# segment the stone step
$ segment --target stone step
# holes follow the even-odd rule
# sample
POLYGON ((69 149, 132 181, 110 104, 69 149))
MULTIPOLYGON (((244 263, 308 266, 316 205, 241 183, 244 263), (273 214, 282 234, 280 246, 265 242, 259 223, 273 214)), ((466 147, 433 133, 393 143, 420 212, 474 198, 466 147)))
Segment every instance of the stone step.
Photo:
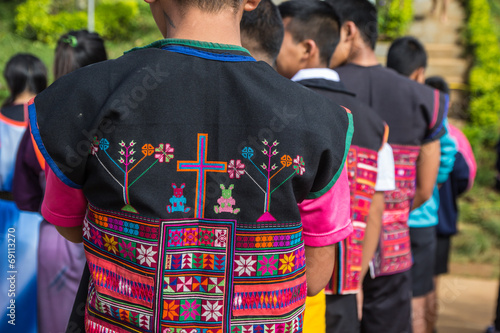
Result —
POLYGON ((456 44, 443 43, 445 44, 437 43, 425 43, 424 46, 427 52, 429 58, 460 58, 464 55, 463 46, 456 44))

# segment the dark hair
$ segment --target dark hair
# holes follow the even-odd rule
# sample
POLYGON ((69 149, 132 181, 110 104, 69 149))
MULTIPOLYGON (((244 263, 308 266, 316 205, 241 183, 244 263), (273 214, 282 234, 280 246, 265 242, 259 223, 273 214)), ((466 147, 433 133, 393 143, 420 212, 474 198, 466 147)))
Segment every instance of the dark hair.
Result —
POLYGON ((40 59, 30 54, 20 53, 13 56, 7 63, 3 73, 11 94, 3 104, 2 107, 8 106, 14 102, 18 95, 26 91, 37 94, 44 90, 47 86, 47 68, 40 59))
POLYGON ((218 12, 223 9, 227 6, 229 6, 234 9, 235 13, 238 10, 240 5, 242 4, 243 0, 176 0, 178 5, 184 8, 191 6, 192 7, 196 7, 206 12, 214 13, 218 12))
POLYGON ((291 17, 291 22, 287 25, 286 30, 290 32, 296 42, 300 42, 307 39, 311 39, 315 41, 320 51, 320 59, 328 64, 337 46, 340 39, 340 18, 334 8, 324 1, 289 0, 279 5, 279 9, 282 17, 285 18, 291 17))
POLYGON ((243 46, 251 49, 250 52, 263 53, 274 63, 279 53, 283 39, 284 33, 284 28, 281 16, 277 6, 274 5, 271 0, 262 0, 255 10, 244 13, 240 25, 242 41, 243 46))
POLYGON ((367 0, 325 0, 334 7, 339 14, 343 23, 347 21, 352 21, 357 27, 364 41, 374 50, 377 40, 378 34, 377 7, 367 0))
POLYGON ((413 72, 419 68, 427 68, 427 54, 425 49, 418 39, 410 36, 407 36, 396 39, 392 44, 389 49, 387 57, 387 67, 392 69, 405 76, 409 77, 413 72))
POLYGON ((425 80, 425 84, 438 90, 446 94, 450 94, 450 89, 445 79, 440 76, 434 76, 430 77, 425 80))
POLYGON ((60 37, 57 44, 55 57, 54 70, 55 80, 79 68, 102 61, 107 60, 107 56, 103 39, 96 33, 91 33, 86 30, 80 30, 76 31, 72 31, 60 37))

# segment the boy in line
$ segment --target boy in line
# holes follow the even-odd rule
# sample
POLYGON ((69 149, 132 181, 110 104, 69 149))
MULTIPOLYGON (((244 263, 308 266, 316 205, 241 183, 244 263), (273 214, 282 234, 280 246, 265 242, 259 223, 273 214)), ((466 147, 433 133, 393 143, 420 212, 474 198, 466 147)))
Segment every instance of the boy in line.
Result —
POLYGON ((411 279, 410 270, 412 263, 409 232, 407 223, 410 210, 418 207, 431 197, 436 180, 439 166, 439 139, 444 133, 443 121, 446 117, 446 98, 438 92, 410 80, 389 69, 383 68, 377 61, 374 50, 378 35, 377 28, 377 12, 375 6, 367 0, 333 0, 329 3, 336 8, 343 20, 341 32, 341 40, 329 66, 336 69, 347 88, 355 92, 357 97, 372 107, 379 116, 386 121, 391 129, 388 142, 393 149, 395 164, 396 190, 385 193, 385 206, 382 229, 379 247, 370 265, 371 274, 365 278, 363 285, 363 313, 361 325, 361 332, 411 332, 411 279))
POLYGON ((284 34, 284 29, 282 20, 277 6, 273 4, 271 0, 261 0, 259 4, 255 10, 244 12, 240 23, 241 35, 241 42, 243 47, 246 48, 257 61, 264 61, 275 69, 276 59, 279 54, 284 34))
POLYGON ((104 331, 170 332, 193 331, 215 332, 283 330, 301 332, 305 297, 320 292, 330 277, 334 262, 334 245, 349 236, 352 230, 349 214, 348 183, 344 165, 352 134, 352 116, 340 107, 282 78, 265 63, 257 63, 241 45, 239 26, 243 11, 256 9, 259 0, 146 0, 165 39, 132 51, 120 58, 84 68, 60 79, 30 104, 30 119, 33 136, 49 167, 42 213, 69 241, 84 242, 90 277, 84 329, 91 332, 104 331))
MULTIPOLYGON (((351 214, 354 228, 354 233, 337 246, 334 274, 326 288, 326 332, 359 333, 359 323, 356 297, 360 287, 360 283, 368 270, 368 265, 375 252, 379 238, 384 207, 384 191, 395 190, 394 169, 394 159, 391 148, 386 142, 389 130, 384 121, 368 106, 355 98, 353 93, 346 90, 335 71, 327 67, 340 38, 340 20, 334 9, 327 2, 293 0, 282 3, 279 7, 285 26, 285 35, 283 44, 277 60, 277 69, 279 73, 301 84, 351 110, 355 126, 355 130, 351 146, 349 150, 347 166, 349 178, 351 214)), ((324 314, 307 306, 306 316, 316 316, 316 320, 324 314)))
MULTIPOLYGON (((426 315, 428 315, 428 327, 431 332, 435 329, 438 315, 438 300, 437 293, 438 279, 439 275, 444 274, 448 272, 448 266, 451 236, 457 234, 458 206, 457 200, 460 195, 472 188, 477 169, 475 158, 469 142, 463 133, 450 123, 447 125, 448 133, 455 143, 456 147, 455 159, 452 170, 447 180, 439 187, 439 196, 438 223, 436 227, 437 237, 437 241, 434 274, 434 289, 428 297, 427 303, 431 307, 427 309, 426 315)), ((426 79, 425 84, 437 89, 449 96, 450 92, 447 82, 441 77, 434 76, 426 79)))
MULTIPOLYGON (((432 197, 419 207, 410 212, 408 223, 409 227, 413 264, 411 269, 412 277, 412 321, 413 333, 432 333, 433 329, 432 310, 434 300, 431 296, 435 288, 433 279, 434 273, 437 243, 436 232, 436 227, 438 223, 439 195, 439 187, 447 180, 455 162, 456 146, 448 131, 440 139, 440 146, 441 152, 437 183, 434 188, 432 197)), ((388 52, 387 61, 387 67, 393 69, 400 74, 409 78, 421 84, 425 84, 425 72, 427 65, 427 54, 423 45, 415 37, 407 36, 396 39, 392 44, 388 52)), ((449 126, 446 120, 445 127, 449 126)))

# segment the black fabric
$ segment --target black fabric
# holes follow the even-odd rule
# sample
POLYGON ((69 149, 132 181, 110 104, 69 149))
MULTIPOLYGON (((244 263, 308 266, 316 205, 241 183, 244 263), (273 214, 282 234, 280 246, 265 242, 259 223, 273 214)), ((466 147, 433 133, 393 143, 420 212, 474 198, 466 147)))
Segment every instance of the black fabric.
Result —
POLYGON ((24 104, 19 104, 17 105, 13 105, 5 107, 0 110, 1 114, 10 119, 21 122, 24 121, 24 104))
POLYGON ((86 262, 83 272, 82 276, 77 293, 76 292, 75 300, 65 333, 85 333, 85 307, 87 299, 89 281, 90 279, 90 271, 86 262))
POLYGON ((338 82, 324 79, 306 79, 297 82, 328 98, 338 104, 345 107, 351 111, 353 116, 354 130, 352 141, 352 145, 354 145, 372 150, 376 152, 381 149, 384 142, 384 136, 386 129, 384 121, 380 118, 372 108, 355 98, 355 94, 346 89, 342 82, 338 82))
POLYGON ((360 100, 372 107, 383 120, 389 125, 390 131, 388 142, 392 144, 420 146, 424 143, 438 139, 446 133, 443 124, 445 116, 445 95, 439 93, 439 100, 435 101, 435 91, 430 87, 414 82, 392 70, 381 66, 366 67, 349 64, 335 69, 340 76, 341 80, 349 90, 353 91, 360 100), (439 103, 439 114, 434 115, 435 103, 439 103), (435 125, 431 126, 436 115, 435 125))
POLYGON ((469 183, 469 167, 463 156, 460 152, 457 152, 455 156, 455 162, 452 171, 449 175, 449 177, 445 183, 443 183, 439 190, 440 202, 438 212, 438 220, 437 231, 438 235, 449 236, 457 233, 458 207, 457 201, 459 196, 466 191, 469 183))
MULTIPOLYGON (((172 193, 172 183, 185 184, 184 196, 192 202, 195 195, 195 174, 191 172, 176 172, 176 161, 196 160, 197 134, 208 133, 208 161, 226 161, 242 159, 241 150, 245 147, 251 147, 260 160, 263 139, 270 143, 277 141, 279 154, 289 154, 293 158, 303 156, 307 172, 300 176, 296 175, 273 194, 270 212, 277 220, 300 221, 300 215, 296 204, 315 192, 325 190, 343 163, 349 117, 343 108, 280 76, 267 64, 260 62, 228 62, 209 60, 159 49, 146 49, 132 52, 120 58, 85 67, 58 80, 35 99, 37 118, 41 138, 51 157, 70 180, 82 187, 89 202, 113 210, 121 210, 123 189, 104 171, 96 158, 89 158, 90 144, 94 136, 108 139, 111 158, 118 160, 119 143, 135 141, 138 159, 143 144, 149 143, 156 147, 161 143, 171 145, 175 150, 175 161, 152 168, 130 191, 130 203, 144 216, 172 218, 165 208, 172 193), (61 110, 55 117, 54 110, 61 110)), ((220 195, 220 184, 233 184, 244 191, 234 191, 233 196, 242 211, 237 215, 239 221, 256 221, 262 213, 262 203, 248 199, 262 197, 260 190, 249 177, 243 177, 236 183, 225 174, 207 173, 207 194, 213 205, 206 204, 205 218, 220 218, 214 211, 213 204, 220 195)), ((273 182, 283 181, 284 173, 275 178, 273 182)))
POLYGON ((387 276, 381 276, 373 279, 368 275, 364 278, 363 285, 364 296, 363 305, 363 314, 361 324, 361 333, 411 333, 411 271, 407 271, 387 276))
POLYGON ((418 297, 426 295, 434 289, 434 285, 433 281, 435 265, 437 240, 436 233, 436 226, 431 227, 415 228, 410 228, 411 249, 413 260, 413 264, 411 269, 412 277, 412 287, 413 297, 418 297))
POLYGON ((326 333, 336 333, 340 332, 345 333, 359 333, 360 327, 360 323, 358 319, 357 302, 356 295, 352 294, 350 295, 326 295, 326 310, 325 314, 326 324, 326 333))
POLYGON ((434 274, 436 276, 448 273, 449 256, 450 250, 451 236, 443 236, 437 235, 437 239, 436 254, 434 274))

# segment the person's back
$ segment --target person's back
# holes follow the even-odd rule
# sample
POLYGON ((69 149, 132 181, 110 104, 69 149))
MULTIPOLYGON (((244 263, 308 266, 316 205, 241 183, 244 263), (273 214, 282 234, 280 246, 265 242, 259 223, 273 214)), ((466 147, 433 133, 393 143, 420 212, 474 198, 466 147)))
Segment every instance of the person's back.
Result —
POLYGON ((409 272, 412 262, 408 224, 409 211, 419 206, 431 196, 439 164, 439 157, 435 158, 435 152, 439 153, 439 142, 435 142, 443 133, 443 122, 446 112, 446 99, 436 91, 412 81, 389 69, 384 68, 378 63, 374 50, 378 34, 373 22, 377 22, 376 8, 366 0, 339 0, 330 2, 340 13, 344 20, 343 26, 344 36, 329 66, 334 66, 347 88, 353 91, 360 100, 368 104, 389 125, 390 131, 388 142, 393 149, 395 166, 396 190, 385 193, 385 207, 382 230, 379 247, 371 265, 372 275, 364 280, 364 296, 362 332, 406 332, 411 330, 411 278, 409 272), (389 331, 382 322, 391 322, 389 331))
MULTIPOLYGON (((54 172, 49 174, 47 193, 42 213, 54 224, 66 227, 81 225, 80 218, 86 216, 78 232, 83 235, 91 278, 89 289, 87 328, 133 329, 145 332, 152 331, 202 329, 228 332, 233 330, 279 328, 300 331, 306 292, 314 293, 314 276, 305 275, 307 245, 326 248, 348 236, 352 229, 348 216, 337 215, 334 209, 346 203, 342 200, 318 207, 320 200, 327 200, 339 190, 335 184, 341 173, 348 136, 349 116, 344 110, 283 79, 266 64, 256 62, 242 47, 175 38, 136 50, 118 59, 89 67, 60 80, 44 95, 39 96, 30 110, 33 133, 39 145, 41 140, 52 158, 47 160, 54 172), (73 187, 83 189, 79 217, 63 219, 51 213, 62 209, 51 198, 61 186, 60 180, 73 187), (62 105, 73 105, 73 111, 58 115, 67 128, 54 135, 46 108, 56 90, 62 105), (92 87, 75 96, 66 93, 73 82, 92 87), (322 209, 322 224, 317 224, 317 208, 322 209)), ((308 263, 308 274, 316 269, 318 262, 308 263)))

